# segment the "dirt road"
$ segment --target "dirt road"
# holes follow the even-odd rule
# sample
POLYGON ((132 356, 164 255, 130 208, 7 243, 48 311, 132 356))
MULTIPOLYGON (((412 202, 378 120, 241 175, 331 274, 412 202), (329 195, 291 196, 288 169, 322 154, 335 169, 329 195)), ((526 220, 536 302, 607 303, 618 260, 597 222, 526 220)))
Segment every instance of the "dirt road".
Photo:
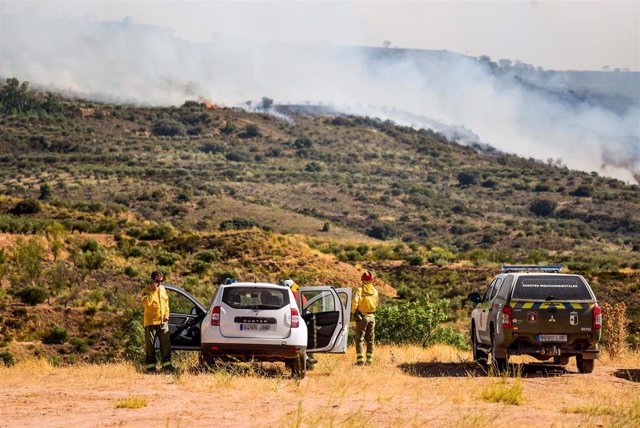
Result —
POLYGON ((185 372, 179 375, 144 375, 128 364, 92 365, 53 367, 43 361, 28 361, 9 368, 0 368, 0 426, 168 426, 344 426, 485 426, 502 420, 512 426, 640 426, 640 356, 633 355, 622 362, 599 364, 592 375, 578 375, 573 364, 565 368, 542 364, 521 365, 521 375, 505 379, 489 376, 469 361, 469 355, 444 347, 424 349, 417 347, 380 347, 373 367, 354 367, 354 355, 322 355, 316 368, 302 381, 290 380, 283 366, 270 364, 238 365, 211 373, 197 373, 189 368, 191 362, 184 362, 185 372), (519 405, 503 402, 519 398, 519 405))

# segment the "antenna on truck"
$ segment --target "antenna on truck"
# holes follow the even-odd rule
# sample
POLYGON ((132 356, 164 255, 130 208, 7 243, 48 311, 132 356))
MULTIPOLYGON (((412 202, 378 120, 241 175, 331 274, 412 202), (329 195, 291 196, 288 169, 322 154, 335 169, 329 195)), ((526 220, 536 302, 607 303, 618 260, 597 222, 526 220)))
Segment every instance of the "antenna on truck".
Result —
POLYGON ((558 273, 564 269, 562 265, 539 266, 535 265, 505 265, 501 267, 503 272, 549 272, 558 273))

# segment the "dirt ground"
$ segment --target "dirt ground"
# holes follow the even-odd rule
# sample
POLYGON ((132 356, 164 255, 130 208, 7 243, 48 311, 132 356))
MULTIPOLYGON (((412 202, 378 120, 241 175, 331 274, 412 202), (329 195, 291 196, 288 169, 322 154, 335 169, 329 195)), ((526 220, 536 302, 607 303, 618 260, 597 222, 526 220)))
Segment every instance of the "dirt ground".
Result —
POLYGON ((470 355, 442 346, 424 349, 417 347, 379 347, 375 364, 369 367, 355 367, 353 351, 345 355, 320 355, 318 365, 301 381, 292 380, 282 364, 238 364, 204 374, 195 371, 193 355, 181 360, 182 373, 175 375, 148 375, 139 373, 132 364, 84 365, 53 367, 44 360, 28 360, 8 368, 0 368, 0 427, 44 426, 154 426, 181 427, 210 425, 235 427, 272 426, 339 426, 360 427, 383 426, 485 426, 500 420, 512 426, 640 426, 640 355, 633 354, 617 361, 600 361, 592 375, 578 374, 573 363, 565 368, 541 363, 511 366, 515 374, 507 378, 493 376, 469 361, 470 355), (520 397, 521 404, 509 404, 486 396, 488 391, 503 392, 507 398, 520 397))

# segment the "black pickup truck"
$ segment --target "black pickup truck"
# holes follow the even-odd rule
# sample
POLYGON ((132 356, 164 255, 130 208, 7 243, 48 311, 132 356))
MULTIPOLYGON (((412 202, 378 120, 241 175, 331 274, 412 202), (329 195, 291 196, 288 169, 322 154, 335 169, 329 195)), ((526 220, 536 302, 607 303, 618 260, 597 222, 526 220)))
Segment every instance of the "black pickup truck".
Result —
POLYGON ((582 373, 592 373, 599 353, 599 343, 602 325, 602 311, 587 281, 580 275, 560 273, 562 266, 503 266, 503 272, 494 278, 483 295, 472 293, 468 299, 477 304, 471 315, 471 338, 474 360, 485 363, 490 355, 497 370, 505 370, 510 355, 530 355, 541 360, 553 359, 555 364, 567 365, 570 357, 575 356, 578 370, 582 373))

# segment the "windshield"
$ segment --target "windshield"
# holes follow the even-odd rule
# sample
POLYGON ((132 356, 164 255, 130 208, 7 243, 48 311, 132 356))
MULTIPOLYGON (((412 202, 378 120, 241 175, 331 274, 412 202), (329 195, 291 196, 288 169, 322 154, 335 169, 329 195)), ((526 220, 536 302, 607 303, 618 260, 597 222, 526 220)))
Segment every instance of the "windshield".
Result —
POLYGON ((543 275, 535 276, 520 276, 517 281, 512 297, 513 299, 534 300, 550 301, 579 300, 591 300, 592 298, 587 286, 579 276, 573 275, 543 275))
POLYGON ((279 289, 275 288, 247 287, 229 287, 224 290, 222 300, 226 304, 235 309, 279 309, 289 305, 289 300, 288 289, 284 288, 279 289))

